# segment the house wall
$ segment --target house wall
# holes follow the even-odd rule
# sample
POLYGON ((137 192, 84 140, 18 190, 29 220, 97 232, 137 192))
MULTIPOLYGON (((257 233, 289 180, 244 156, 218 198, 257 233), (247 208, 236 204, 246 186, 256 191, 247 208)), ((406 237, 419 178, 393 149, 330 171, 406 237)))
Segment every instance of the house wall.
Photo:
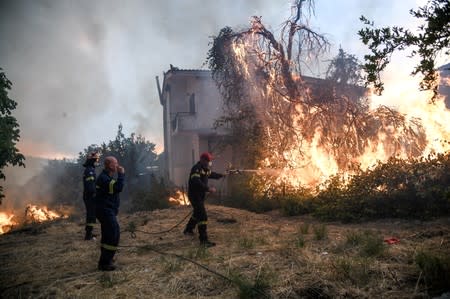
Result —
MULTIPOLYGON (((165 149, 167 153, 168 177, 178 187, 186 186, 191 167, 197 162, 201 153, 205 151, 211 151, 216 158, 213 167, 214 171, 224 173, 231 158, 231 150, 219 153, 210 145, 214 143, 219 132, 213 129, 215 120, 221 115, 221 98, 217 88, 209 72, 199 71, 176 71, 172 70, 165 74, 163 90, 163 102, 166 120, 164 127, 165 149), (195 104, 195 113, 192 113, 192 99, 195 104)), ((210 185, 214 185, 213 180, 210 185)))

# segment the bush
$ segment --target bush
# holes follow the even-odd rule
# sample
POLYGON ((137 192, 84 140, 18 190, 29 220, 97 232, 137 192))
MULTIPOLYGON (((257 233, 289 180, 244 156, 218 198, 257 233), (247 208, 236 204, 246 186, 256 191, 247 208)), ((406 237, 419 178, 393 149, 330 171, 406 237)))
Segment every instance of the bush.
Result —
POLYGON ((445 256, 436 254, 429 252, 419 251, 416 256, 414 260, 417 265, 423 273, 424 278, 428 291, 431 296, 435 296, 450 291, 450 256, 445 256))
POLYGON ((354 285, 359 286, 363 286, 367 285, 370 281, 370 261, 366 259, 346 257, 338 257, 333 263, 334 273, 336 280, 341 281, 351 281, 354 285))
POLYGON ((130 194, 130 212, 141 211, 151 211, 157 209, 162 209, 170 207, 168 199, 170 193, 163 180, 158 181, 158 180, 155 176, 151 176, 150 184, 148 189, 140 189, 136 190, 130 194))
POLYGON ((364 233, 362 240, 363 240, 361 249, 360 250, 360 255, 364 257, 374 257, 379 256, 384 252, 385 248, 386 248, 382 237, 369 231, 364 233))
POLYGON ((231 273, 232 280, 239 288, 239 298, 245 299, 258 298, 269 298, 268 292, 270 289, 270 287, 275 278, 275 273, 271 270, 266 267, 262 267, 258 272, 255 277, 253 281, 238 273, 231 273))
POLYGON ((296 195, 292 194, 281 199, 281 209, 283 214, 287 216, 294 216, 307 214, 313 212, 313 202, 311 197, 308 197, 303 194, 296 195))
POLYGON ((391 157, 386 163, 379 163, 373 170, 360 171, 351 177, 348 182, 337 176, 333 177, 325 184, 325 188, 318 193, 314 201, 314 215, 324 220, 340 220, 346 222, 356 222, 389 217, 428 219, 434 217, 448 215, 450 210, 450 187, 450 153, 445 155, 441 154, 415 160, 403 160, 391 157))
POLYGON ((314 235, 316 240, 323 240, 328 238, 328 234, 327 227, 324 225, 318 225, 313 227, 314 235))

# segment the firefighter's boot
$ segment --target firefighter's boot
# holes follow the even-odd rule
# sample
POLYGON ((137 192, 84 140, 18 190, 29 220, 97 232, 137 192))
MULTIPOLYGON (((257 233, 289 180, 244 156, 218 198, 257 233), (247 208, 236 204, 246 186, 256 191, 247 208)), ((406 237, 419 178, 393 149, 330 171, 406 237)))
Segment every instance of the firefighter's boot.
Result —
POLYGON ((200 243, 203 246, 208 247, 212 247, 216 245, 214 242, 210 242, 208 239, 207 234, 207 225, 205 224, 199 224, 198 227, 200 243))
POLYGON ((191 217, 185 228, 183 232, 184 235, 193 236, 194 234, 194 230, 197 223, 197 219, 196 221, 195 218, 191 217))
POLYGON ((100 259, 98 265, 98 269, 102 271, 113 271, 117 268, 116 267, 113 263, 113 259, 115 254, 115 251, 110 250, 103 248, 101 248, 101 254, 100 259))
POLYGON ((94 239, 95 241, 95 237, 93 233, 93 226, 91 226, 87 225, 85 228, 85 236, 84 240, 92 240, 94 239))

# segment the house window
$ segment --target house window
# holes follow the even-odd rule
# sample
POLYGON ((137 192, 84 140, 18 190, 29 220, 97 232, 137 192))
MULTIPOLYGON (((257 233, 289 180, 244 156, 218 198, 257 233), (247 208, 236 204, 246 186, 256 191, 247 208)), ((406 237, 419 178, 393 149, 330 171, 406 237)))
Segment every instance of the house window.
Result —
POLYGON ((177 116, 175 116, 175 118, 171 121, 172 123, 172 131, 176 131, 177 129, 178 122, 177 120, 177 116))
POLYGON ((193 93, 190 95, 189 102, 189 113, 195 114, 193 113, 197 112, 195 110, 195 93, 193 93))

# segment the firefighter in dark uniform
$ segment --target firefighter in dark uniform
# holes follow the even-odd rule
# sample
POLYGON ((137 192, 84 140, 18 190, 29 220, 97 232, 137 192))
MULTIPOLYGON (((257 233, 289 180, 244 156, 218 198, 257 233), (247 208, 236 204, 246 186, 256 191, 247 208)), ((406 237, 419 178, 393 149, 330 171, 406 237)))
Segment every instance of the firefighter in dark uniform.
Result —
POLYGON ((207 192, 215 193, 217 189, 208 186, 208 178, 217 179, 224 177, 223 174, 212 172, 210 169, 213 157, 210 153, 206 152, 201 154, 200 159, 192 168, 190 173, 188 187, 188 197, 193 209, 193 213, 183 233, 186 235, 194 235, 195 226, 198 225, 200 244, 207 247, 215 246, 216 244, 208 240, 207 231, 207 215, 204 202, 205 202, 206 191, 207 192))
POLYGON ((116 268, 113 263, 113 259, 119 243, 120 235, 120 228, 117 219, 118 210, 120 205, 119 193, 123 190, 125 173, 124 168, 118 165, 118 160, 114 157, 110 156, 105 158, 104 165, 104 169, 97 179, 96 184, 96 216, 101 224, 101 255, 98 265, 98 269, 102 271, 112 271, 116 268), (117 179, 113 178, 115 173, 118 174, 117 179))
POLYGON ((90 240, 95 239, 93 233, 93 229, 96 222, 95 207, 96 175, 95 168, 97 165, 99 158, 98 152, 92 152, 88 154, 86 161, 83 165, 85 168, 83 176, 83 200, 85 205, 86 211, 85 236, 84 240, 90 240))

